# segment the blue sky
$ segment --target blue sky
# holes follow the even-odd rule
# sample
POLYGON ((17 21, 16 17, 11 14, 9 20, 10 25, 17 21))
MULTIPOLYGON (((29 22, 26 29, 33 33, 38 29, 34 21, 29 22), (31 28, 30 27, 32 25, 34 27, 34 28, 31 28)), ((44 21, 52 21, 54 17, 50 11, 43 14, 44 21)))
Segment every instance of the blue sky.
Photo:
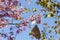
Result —
MULTIPOLYGON (((42 9, 42 6, 38 5, 35 3, 36 2, 36 0, 31 0, 31 4, 29 5, 26 2, 25 0, 20 0, 21 3, 21 6, 18 7, 20 7, 23 6, 31 10, 29 13, 24 12, 24 14, 21 15, 23 18, 28 18, 30 15, 34 14, 34 15, 37 14, 39 12, 41 14, 41 24, 38 25, 38 27, 40 31, 43 29, 44 26, 42 25, 42 23, 47 22, 50 27, 50 28, 45 28, 46 29, 46 33, 47 33, 47 38, 49 38, 50 35, 52 35, 55 38, 53 40, 58 40, 58 39, 60 36, 59 36, 60 34, 55 34, 54 29, 51 28, 51 26, 55 25, 54 20, 56 19, 53 17, 52 18, 47 18, 46 19, 43 17, 43 15, 45 13, 47 14, 48 12, 42 12, 40 11, 42 9), (32 11, 33 8, 36 8, 37 9, 37 12, 34 12, 32 11), (51 34, 48 33, 48 30, 50 30, 50 29, 52 30, 52 33, 51 34)), ((14 35, 15 36, 15 39, 14 40, 32 40, 31 36, 29 36, 29 32, 30 32, 30 30, 34 27, 34 25, 30 24, 32 28, 30 29, 30 28, 28 28, 28 26, 26 26, 26 30, 21 32, 20 34, 18 34, 17 35, 16 34, 14 35)), ((4 33, 7 33, 9 35, 9 32, 10 31, 9 28, 11 25, 8 25, 6 28, 2 28, 2 29, 0 29, 0 32, 2 32, 2 30, 4 30, 4 33)), ((14 32, 16 30, 15 25, 12 25, 13 26, 13 30, 12 30, 14 32)), ((18 23, 19 21, 13 20, 13 23, 16 23, 17 22, 18 23)), ((2 40, 8 40, 3 38, 2 40)), ((12 22, 12 19, 9 20, 12 22)), ((56 0, 60 2, 59 0, 56 0)), ((33 40, 36 40, 35 38, 33 40)), ((48 40, 48 39, 47 40, 48 40)))

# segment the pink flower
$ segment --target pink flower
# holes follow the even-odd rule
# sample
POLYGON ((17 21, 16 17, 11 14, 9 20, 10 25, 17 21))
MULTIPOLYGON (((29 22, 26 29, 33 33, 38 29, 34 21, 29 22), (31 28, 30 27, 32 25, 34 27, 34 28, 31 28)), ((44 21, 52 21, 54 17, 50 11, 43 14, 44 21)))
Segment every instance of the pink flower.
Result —
POLYGON ((30 16, 30 20, 31 22, 35 20, 36 19, 35 16, 31 15, 33 16, 30 16))
POLYGON ((41 23, 41 17, 39 13, 36 15, 36 21, 38 24, 41 23))

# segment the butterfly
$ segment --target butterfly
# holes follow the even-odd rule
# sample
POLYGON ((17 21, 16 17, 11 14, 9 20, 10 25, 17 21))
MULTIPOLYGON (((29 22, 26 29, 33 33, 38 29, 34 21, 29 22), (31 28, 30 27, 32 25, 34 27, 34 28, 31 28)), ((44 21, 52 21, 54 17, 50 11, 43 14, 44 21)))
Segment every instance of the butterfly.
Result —
POLYGON ((33 35, 32 36, 39 40, 41 37, 41 35, 38 27, 37 26, 36 24, 29 34, 29 35, 33 35))

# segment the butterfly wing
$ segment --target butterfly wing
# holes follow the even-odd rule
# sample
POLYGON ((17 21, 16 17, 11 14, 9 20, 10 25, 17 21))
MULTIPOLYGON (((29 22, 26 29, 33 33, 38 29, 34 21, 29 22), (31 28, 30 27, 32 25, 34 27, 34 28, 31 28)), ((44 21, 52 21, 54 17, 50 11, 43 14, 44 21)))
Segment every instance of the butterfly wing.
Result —
POLYGON ((41 35, 38 27, 37 26, 36 24, 35 27, 31 30, 30 35, 33 35, 36 39, 40 39, 41 37, 41 35))

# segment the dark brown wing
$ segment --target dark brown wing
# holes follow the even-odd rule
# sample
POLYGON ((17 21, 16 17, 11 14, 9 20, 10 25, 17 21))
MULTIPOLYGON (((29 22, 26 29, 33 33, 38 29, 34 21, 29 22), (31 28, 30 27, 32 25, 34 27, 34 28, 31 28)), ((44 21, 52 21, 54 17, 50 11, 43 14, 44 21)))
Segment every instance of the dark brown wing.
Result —
POLYGON ((34 33, 32 34, 36 39, 40 39, 41 34, 40 33, 39 29, 36 24, 35 27, 30 31, 34 33))

